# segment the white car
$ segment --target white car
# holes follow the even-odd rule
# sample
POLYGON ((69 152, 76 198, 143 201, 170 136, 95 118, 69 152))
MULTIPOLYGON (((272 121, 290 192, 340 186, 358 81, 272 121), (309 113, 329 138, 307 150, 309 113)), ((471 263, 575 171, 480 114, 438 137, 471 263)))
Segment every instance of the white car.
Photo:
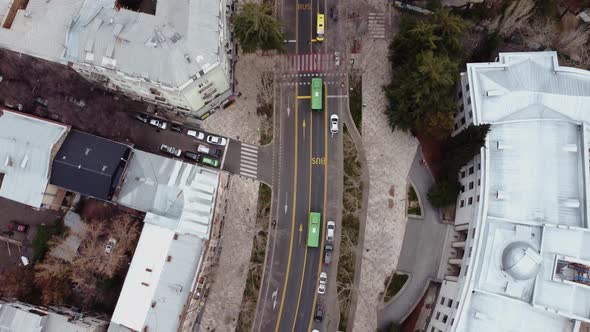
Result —
POLYGON ((333 113, 330 117, 330 131, 333 135, 334 134, 338 133, 339 129, 339 119, 338 115, 334 114, 333 113))
POLYGON ((114 246, 117 242, 117 240, 111 237, 108 241, 105 247, 105 252, 106 254, 110 254, 111 253, 114 246))
POLYGON ((329 221, 327 222, 326 241, 331 244, 333 242, 334 238, 335 226, 335 222, 333 221, 329 221))
POLYGON ((151 119, 149 122, 150 125, 157 127, 164 130, 165 129, 167 128, 167 123, 163 121, 156 119, 151 119))
POLYGON ((205 134, 202 132, 197 131, 193 130, 188 130, 187 133, 187 135, 194 137, 198 140, 204 140, 205 138, 205 134))
POLYGON ((227 144, 227 139, 223 137, 213 136, 214 135, 210 135, 207 137, 207 141, 208 143, 217 145, 224 146, 227 144))
POLYGON ((319 279, 318 292, 320 294, 324 294, 326 289, 327 279, 327 273, 325 272, 321 272, 320 275, 319 279))

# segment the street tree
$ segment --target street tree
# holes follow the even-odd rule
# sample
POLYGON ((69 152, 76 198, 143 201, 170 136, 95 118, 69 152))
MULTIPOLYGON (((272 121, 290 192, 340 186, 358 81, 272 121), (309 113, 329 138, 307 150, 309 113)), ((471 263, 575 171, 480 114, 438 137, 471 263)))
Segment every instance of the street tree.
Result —
POLYGON ((245 53, 252 53, 258 50, 282 50, 284 37, 282 30, 282 23, 272 16, 272 10, 267 4, 245 3, 234 17, 233 21, 234 25, 234 30, 240 46, 245 53))
POLYGON ((485 124, 477 125, 471 124, 449 140, 446 145, 444 150, 445 160, 443 164, 443 168, 447 173, 450 181, 457 176, 456 175, 461 167, 474 158, 478 154, 485 143, 487 135, 490 130, 490 124, 485 124))
POLYGON ((451 205, 455 202, 459 192, 460 187, 457 181, 442 180, 433 185, 430 189, 427 195, 429 201, 433 207, 438 208, 443 208, 447 206, 451 205))

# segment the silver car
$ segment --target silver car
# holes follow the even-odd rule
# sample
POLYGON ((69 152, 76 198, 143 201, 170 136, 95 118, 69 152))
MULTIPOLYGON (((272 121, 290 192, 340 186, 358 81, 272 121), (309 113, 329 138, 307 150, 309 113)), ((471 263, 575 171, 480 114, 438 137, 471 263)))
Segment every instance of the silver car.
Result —
POLYGON ((223 137, 213 136, 214 135, 209 135, 207 138, 207 142, 211 144, 213 144, 221 146, 225 146, 227 143, 227 139, 223 137))

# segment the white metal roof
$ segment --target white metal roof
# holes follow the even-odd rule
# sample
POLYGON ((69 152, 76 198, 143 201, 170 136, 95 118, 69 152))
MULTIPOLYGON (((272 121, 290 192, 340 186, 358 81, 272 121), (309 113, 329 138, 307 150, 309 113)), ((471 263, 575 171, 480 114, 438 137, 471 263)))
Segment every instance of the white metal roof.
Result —
POLYGON ((223 50, 222 40, 225 40, 223 27, 225 11, 223 0, 158 0, 155 15, 114 8, 115 0, 62 0, 58 1, 30 0, 27 6, 27 13, 19 11, 11 29, 0 29, 0 45, 7 48, 54 60, 64 59, 104 67, 109 67, 133 77, 141 77, 173 87, 177 87, 190 80, 192 76, 201 76, 220 61, 220 49, 223 50))
POLYGON ((0 171, 4 176, 0 189, 0 196, 37 208, 41 206, 42 201, 48 182, 52 155, 52 151, 56 152, 62 139, 70 128, 67 126, 15 112, 0 109, 0 171))
POLYGON ((135 149, 130 161, 119 194, 114 200, 119 203, 135 209, 147 212, 145 222, 156 224, 171 229, 180 233, 192 234, 202 238, 209 238, 209 227, 212 219, 218 181, 218 173, 195 165, 145 152, 135 149))
POLYGON ((119 299, 111 320, 109 331, 126 330, 120 326, 141 332, 146 326, 148 331, 156 331, 160 332, 174 331, 178 330, 179 317, 182 313, 190 291, 201 256, 203 240, 194 236, 178 234, 175 240, 175 232, 149 223, 145 223, 122 289, 119 299))
POLYGON ((590 286, 562 279, 567 273, 568 264, 574 262, 590 265, 590 231, 588 227, 589 146, 590 100, 590 72, 572 68, 559 67, 556 52, 538 52, 534 53, 501 53, 497 63, 468 64, 467 70, 475 122, 492 124, 482 156, 481 203, 477 215, 475 244, 460 302, 459 311, 454 329, 458 331, 574 331, 574 320, 590 322, 590 286))

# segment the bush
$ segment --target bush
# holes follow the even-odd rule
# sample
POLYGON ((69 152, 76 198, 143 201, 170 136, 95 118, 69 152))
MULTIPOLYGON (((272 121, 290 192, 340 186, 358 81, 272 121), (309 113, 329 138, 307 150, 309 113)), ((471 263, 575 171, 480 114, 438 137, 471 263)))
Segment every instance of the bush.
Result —
POLYGON ((428 199, 432 206, 438 208, 442 208, 454 204, 459 193, 460 188, 459 183, 455 181, 453 182, 447 180, 443 180, 433 185, 427 195, 428 199))
POLYGON ((37 230, 37 232, 32 242, 33 246, 33 254, 32 261, 34 262, 43 260, 46 254, 49 249, 49 242, 53 236, 59 236, 65 234, 66 228, 61 221, 57 221, 52 225, 40 225, 37 230))

